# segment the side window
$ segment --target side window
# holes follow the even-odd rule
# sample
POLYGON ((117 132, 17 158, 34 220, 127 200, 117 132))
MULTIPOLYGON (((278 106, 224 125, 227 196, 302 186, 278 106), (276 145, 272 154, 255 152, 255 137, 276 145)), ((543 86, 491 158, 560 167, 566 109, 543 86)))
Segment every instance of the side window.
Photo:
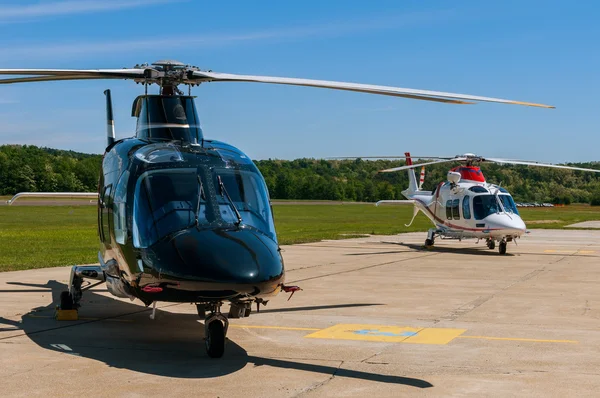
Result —
POLYGON ((458 199, 454 199, 452 204, 452 208, 453 218, 457 220, 461 219, 460 218, 460 212, 459 208, 460 204, 460 200, 458 199))
POLYGON ((466 219, 470 219, 471 217, 470 205, 469 202, 470 198, 469 196, 465 196, 463 199, 462 208, 463 206, 463 218, 466 219))
POLYGON ((110 243, 110 222, 109 218, 110 216, 111 200, 110 195, 112 187, 112 184, 105 187, 101 199, 101 230, 102 234, 101 238, 104 243, 110 243))
POLYGON ((448 220, 451 220, 452 218, 452 200, 448 200, 446 203, 446 215, 448 220))
POLYGON ((125 244, 127 236, 126 213, 127 183, 128 184, 130 172, 126 170, 120 178, 115 190, 113 207, 115 240, 120 244, 125 244))

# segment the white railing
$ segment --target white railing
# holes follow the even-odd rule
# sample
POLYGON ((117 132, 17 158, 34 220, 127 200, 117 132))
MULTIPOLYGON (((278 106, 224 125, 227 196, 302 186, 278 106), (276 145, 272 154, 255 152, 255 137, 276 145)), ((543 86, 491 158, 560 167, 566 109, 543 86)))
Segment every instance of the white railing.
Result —
POLYGON ((85 198, 94 199, 98 199, 98 193, 92 192, 21 192, 13 196, 7 203, 9 205, 13 204, 17 199, 22 198, 57 198, 78 199, 85 198))

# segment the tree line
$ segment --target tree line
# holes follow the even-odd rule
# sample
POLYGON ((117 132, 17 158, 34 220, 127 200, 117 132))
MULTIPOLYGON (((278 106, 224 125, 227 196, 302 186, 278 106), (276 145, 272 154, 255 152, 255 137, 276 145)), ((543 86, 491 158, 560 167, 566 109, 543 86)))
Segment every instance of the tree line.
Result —
MULTIPOLYGON (((379 170, 404 165, 404 160, 329 160, 304 158, 293 160, 260 160, 255 162, 265 179, 272 199, 368 201, 404 199, 401 193, 408 185, 407 172, 379 173, 379 170)), ((26 145, 0 145, 0 195, 12 195, 19 192, 73 192, 96 191, 102 156, 26 145)), ((482 164, 482 170, 488 182, 499 184, 507 189, 518 202, 587 203, 600 205, 600 173, 594 173, 537 167, 491 164, 482 164)), ((445 180, 449 164, 427 165, 423 189, 430 190, 438 183, 445 180)), ((600 169, 600 161, 569 164, 578 167, 600 169)))

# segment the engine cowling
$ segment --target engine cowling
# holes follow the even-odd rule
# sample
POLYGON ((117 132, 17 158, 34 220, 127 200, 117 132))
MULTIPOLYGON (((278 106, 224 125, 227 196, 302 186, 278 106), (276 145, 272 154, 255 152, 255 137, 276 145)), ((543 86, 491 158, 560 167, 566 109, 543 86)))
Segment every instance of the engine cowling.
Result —
POLYGON ((461 177, 461 173, 452 171, 449 171, 447 175, 447 179, 450 183, 455 184, 456 184, 460 181, 461 177))

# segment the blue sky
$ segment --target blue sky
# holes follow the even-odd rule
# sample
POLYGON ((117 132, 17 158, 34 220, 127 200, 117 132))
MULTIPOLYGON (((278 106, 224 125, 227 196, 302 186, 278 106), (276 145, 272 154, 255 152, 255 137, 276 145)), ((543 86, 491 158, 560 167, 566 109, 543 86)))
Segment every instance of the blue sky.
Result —
MULTIPOLYGON (((487 103, 463 106, 321 89, 247 83, 209 83, 193 90, 206 136, 233 144, 255 159, 341 156, 398 155, 408 150, 417 155, 452 155, 468 152, 491 156, 554 162, 600 160, 600 114, 597 94, 600 90, 600 54, 598 50, 600 3, 589 1, 511 1, 495 2, 469 1, 454 2, 442 1, 226 1, 96 0, 0 1, 0 68, 118 68, 168 58, 220 72, 336 80, 445 91, 544 103, 558 107, 553 110, 487 103)), ((0 86, 0 144, 18 143, 102 153, 105 143, 104 89, 112 88, 118 138, 133 135, 134 119, 130 117, 131 103, 142 87, 126 81, 80 81, 0 86)))

